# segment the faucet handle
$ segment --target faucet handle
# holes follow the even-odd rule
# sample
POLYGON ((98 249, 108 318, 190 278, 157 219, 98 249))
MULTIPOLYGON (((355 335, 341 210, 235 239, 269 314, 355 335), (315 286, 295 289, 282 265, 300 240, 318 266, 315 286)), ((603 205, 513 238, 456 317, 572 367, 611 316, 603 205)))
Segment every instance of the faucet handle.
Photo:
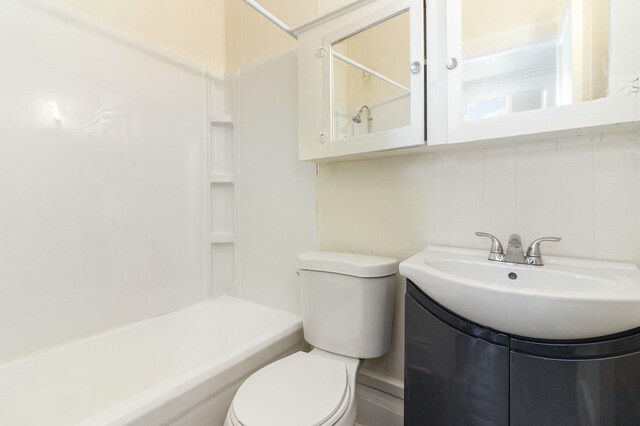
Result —
POLYGON ((490 251, 489 260, 497 260, 501 259, 504 255, 504 250, 502 245, 499 239, 491 234, 483 232, 475 232, 476 237, 477 236, 490 238, 492 242, 490 251))
POLYGON ((558 242, 562 240, 561 238, 557 237, 545 237, 534 240, 527 250, 526 256, 530 264, 541 266, 543 265, 541 256, 540 245, 543 242, 558 242))

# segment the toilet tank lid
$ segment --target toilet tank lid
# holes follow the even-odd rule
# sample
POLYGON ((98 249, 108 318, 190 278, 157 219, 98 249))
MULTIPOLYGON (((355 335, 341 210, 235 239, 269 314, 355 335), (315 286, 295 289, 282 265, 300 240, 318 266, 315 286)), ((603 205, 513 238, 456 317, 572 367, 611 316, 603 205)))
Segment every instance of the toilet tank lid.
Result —
POLYGON ((306 270, 335 273, 359 277, 368 278, 382 277, 396 274, 398 270, 398 262, 396 259, 374 256, 350 253, 328 252, 309 252, 299 254, 298 259, 298 267, 302 270, 306 270))

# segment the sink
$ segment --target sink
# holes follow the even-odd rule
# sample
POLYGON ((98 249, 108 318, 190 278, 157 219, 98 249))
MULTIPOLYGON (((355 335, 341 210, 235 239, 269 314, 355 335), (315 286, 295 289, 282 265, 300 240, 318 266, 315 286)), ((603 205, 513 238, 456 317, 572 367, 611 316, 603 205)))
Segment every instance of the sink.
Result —
POLYGON ((488 251, 431 246, 400 264, 400 273, 414 283, 431 298, 445 308, 470 321, 489 328, 512 335, 540 339, 567 340, 591 338, 609 335, 640 327, 640 269, 633 264, 544 256, 545 266, 536 266, 504 263, 487 260, 488 251))

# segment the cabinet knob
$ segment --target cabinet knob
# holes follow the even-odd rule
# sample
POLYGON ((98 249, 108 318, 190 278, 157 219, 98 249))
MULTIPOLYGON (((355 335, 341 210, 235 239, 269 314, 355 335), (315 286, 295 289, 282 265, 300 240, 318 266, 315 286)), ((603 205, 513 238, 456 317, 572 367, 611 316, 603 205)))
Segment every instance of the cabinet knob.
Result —
POLYGON ((446 68, 450 70, 451 70, 455 69, 458 65, 458 61, 457 58, 453 57, 451 58, 449 58, 446 63, 446 68))
POLYGON ((420 73, 422 68, 422 64, 418 61, 415 61, 411 63, 410 67, 410 71, 412 74, 416 74, 420 73))

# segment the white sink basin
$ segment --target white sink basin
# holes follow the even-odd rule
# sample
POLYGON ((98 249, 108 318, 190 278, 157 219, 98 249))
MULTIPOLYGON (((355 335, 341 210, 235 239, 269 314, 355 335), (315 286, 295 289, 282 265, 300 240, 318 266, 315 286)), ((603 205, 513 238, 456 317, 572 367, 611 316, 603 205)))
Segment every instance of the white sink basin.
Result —
POLYGON ((486 260, 489 251, 438 247, 429 247, 400 264, 400 273, 413 282, 432 299, 456 314, 480 325, 512 335, 543 339, 582 339, 608 335, 640 327, 640 269, 635 265, 623 263, 594 261, 548 256, 543 256, 545 266, 517 265, 486 260))

